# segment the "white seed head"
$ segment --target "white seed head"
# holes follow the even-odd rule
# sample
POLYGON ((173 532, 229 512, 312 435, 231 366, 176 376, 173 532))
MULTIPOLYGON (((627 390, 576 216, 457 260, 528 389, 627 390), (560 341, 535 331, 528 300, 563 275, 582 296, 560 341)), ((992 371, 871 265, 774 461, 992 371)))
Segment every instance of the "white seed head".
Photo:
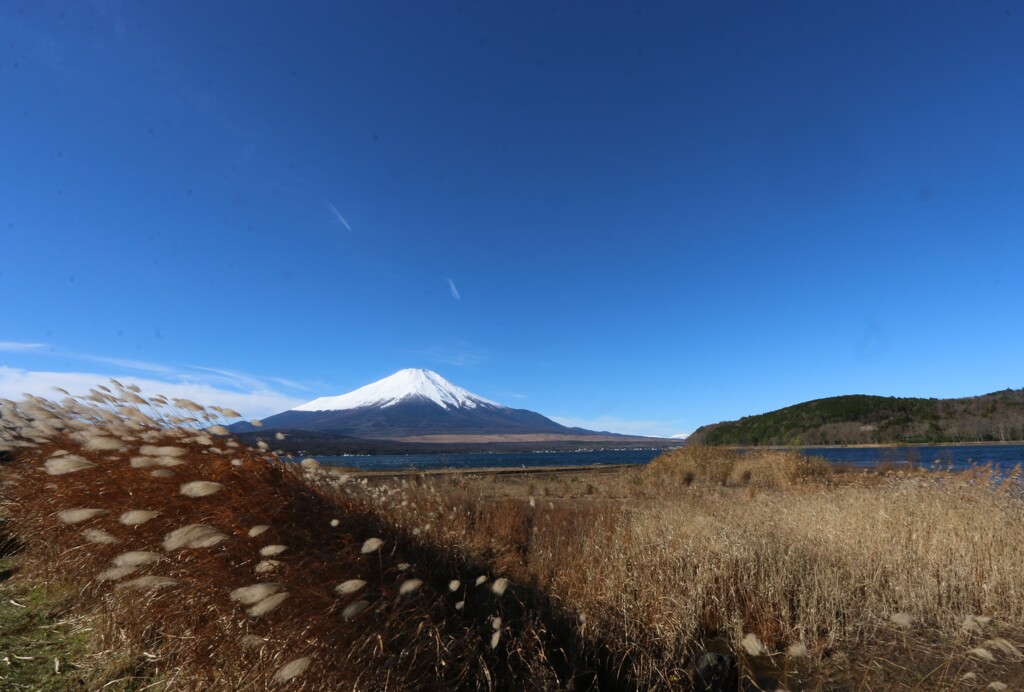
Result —
POLYGON ((256 525, 249 530, 248 535, 250 537, 257 537, 266 531, 271 527, 268 525, 256 525))
POLYGON ((157 469, 150 472, 151 476, 158 478, 171 478, 175 476, 175 472, 169 469, 157 469))
POLYGON ((251 617, 258 617, 273 611, 281 605, 290 595, 286 592, 281 592, 263 599, 251 607, 246 612, 251 617))
POLYGON ((361 548, 361 554, 367 554, 372 553, 378 550, 384 542, 379 538, 375 538, 370 538, 365 541, 361 548))
POLYGON ((340 522, 339 520, 335 518, 330 521, 330 525, 331 527, 335 527, 339 526, 340 522))
POLYGON ((291 661, 283 666, 274 674, 273 681, 277 683, 285 683, 291 680, 306 671, 312 660, 307 657, 302 657, 291 661))
POLYGON ((502 618, 498 616, 494 616, 491 621, 492 629, 497 630, 501 629, 502 618))
POLYGON ((455 604, 455 608, 458 612, 459 611, 463 610, 465 605, 465 601, 463 600, 459 601, 455 604))
POLYGON ((120 523, 131 526, 142 524, 159 515, 160 512, 148 510, 131 510, 123 513, 119 518, 120 523))
POLYGON ((481 575, 475 580, 475 585, 479 587, 488 581, 488 577, 485 575, 481 575))
POLYGON ((795 642, 786 649, 786 655, 791 658, 800 658, 808 656, 808 648, 801 642, 795 642))
POLYGON ((336 592, 341 595, 345 595, 357 592, 365 586, 367 582, 361 579, 351 579, 338 584, 335 588, 336 592))
POLYGON ((222 436, 230 434, 230 431, 225 427, 221 425, 214 425, 207 428, 208 432, 214 435, 222 436))
POLYGON ((51 458, 43 464, 48 475, 63 475, 76 472, 95 467, 97 465, 79 456, 71 454, 67 454, 56 458, 51 458))
POLYGON ((286 545, 274 544, 272 545, 267 545, 260 549, 260 555, 264 557, 270 557, 278 555, 288 549, 286 545))
POLYGON ((106 509, 84 508, 66 510, 58 513, 58 517, 60 521, 66 524, 73 524, 82 522, 94 517, 108 513, 106 509))
POLYGON ((461 586, 461 582, 457 579, 454 579, 449 582, 448 587, 450 592, 454 592, 458 590, 461 586))
POLYGON ((891 615, 890 620, 896 626, 903 629, 909 628, 913 622, 912 616, 907 613, 902 612, 891 615))
POLYGON ((121 587, 137 590, 150 590, 178 585, 178 581, 172 578, 156 576, 151 575, 138 578, 121 584, 121 587))
POLYGON ((247 605, 253 605, 278 592, 283 588, 283 584, 277 583, 259 583, 235 589, 229 593, 231 600, 247 605))
POLYGON ((399 591, 400 596, 410 594, 419 589, 423 582, 419 579, 410 579, 404 581, 401 585, 399 591))
POLYGON ((113 560, 114 567, 135 567, 156 562, 162 559, 161 555, 157 553, 146 551, 129 551, 116 556, 113 560))
POLYGON ((279 441, 283 441, 287 438, 285 434, 281 432, 277 432, 276 434, 275 432, 275 439, 279 441))
POLYGON ((185 455, 187 450, 183 448, 172 446, 165 446, 143 445, 139 450, 142 455, 159 457, 164 456, 176 457, 185 455))
POLYGON ((990 650, 996 651, 1016 659, 1021 659, 1021 653, 1014 644, 1003 638, 993 638, 984 642, 982 646, 990 650))
POLYGON ((257 419, 253 419, 249 421, 250 425, 254 426, 255 427, 261 427, 263 426, 263 422, 261 420, 257 419))
POLYGON ((503 595, 508 586, 508 579, 503 577, 495 580, 491 587, 492 592, 499 597, 503 595))
POLYGON ((99 581, 111 581, 118 580, 137 571, 139 566, 121 566, 119 567, 110 568, 98 574, 96 578, 99 581))
POLYGON ((216 493, 223 489, 223 485, 219 483, 208 481, 194 481, 180 485, 180 494, 190 497, 205 497, 216 493))
POLYGON ((499 643, 501 634, 500 630, 496 630, 492 635, 490 642, 490 647, 492 650, 496 649, 499 643))
POLYGON ((995 658, 993 654, 985 648, 978 647, 967 651, 967 655, 973 656, 981 660, 988 662, 994 662, 995 658))
POLYGON ((748 633, 741 642, 741 646, 748 655, 753 656, 759 656, 764 655, 768 650, 755 633, 748 633))
POLYGON ((255 574, 261 574, 273 571, 282 564, 280 561, 268 559, 260 561, 255 567, 255 574))
POLYGON ((163 546, 165 550, 171 551, 183 548, 203 548, 212 547, 228 537, 211 526, 198 524, 190 524, 174 530, 164 536, 163 546))
POLYGON ((350 604, 343 609, 342 614, 343 619, 348 620, 353 619, 369 607, 369 601, 361 600, 350 604))
POLYGON ((96 529, 87 529, 83 531, 83 536, 90 542, 100 544, 112 544, 117 543, 121 540, 105 531, 96 529))

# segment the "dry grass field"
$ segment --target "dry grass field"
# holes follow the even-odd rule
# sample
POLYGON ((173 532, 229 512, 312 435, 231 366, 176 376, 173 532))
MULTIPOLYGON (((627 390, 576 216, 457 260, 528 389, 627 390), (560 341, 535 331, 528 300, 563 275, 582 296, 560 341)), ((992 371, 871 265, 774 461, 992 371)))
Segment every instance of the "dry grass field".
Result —
POLYGON ((957 475, 905 470, 834 472, 825 463, 786 452, 746 453, 696 447, 669 452, 644 467, 504 473, 366 474, 277 459, 271 434, 259 450, 242 447, 220 426, 235 412, 153 397, 115 383, 83 399, 0 401, 0 442, 8 459, 0 468, 4 554, 0 640, 0 689, 217 689, 374 690, 439 689, 1018 689, 1024 687, 1024 569, 1020 558, 1024 521, 1021 477, 982 470, 957 475))

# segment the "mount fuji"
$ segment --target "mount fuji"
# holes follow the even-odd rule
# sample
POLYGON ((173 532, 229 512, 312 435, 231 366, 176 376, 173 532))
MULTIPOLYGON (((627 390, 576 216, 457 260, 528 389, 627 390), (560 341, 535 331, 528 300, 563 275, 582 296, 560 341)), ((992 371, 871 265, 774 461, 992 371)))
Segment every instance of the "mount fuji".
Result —
MULTIPOLYGON (((421 369, 405 369, 383 379, 342 395, 317 398, 287 411, 264 418, 262 431, 281 430, 302 431, 370 439, 437 441, 441 438, 495 436, 552 436, 557 438, 603 436, 610 434, 563 426, 538 413, 523 409, 510 408, 476 395, 448 381, 433 371, 421 369)), ((231 427, 236 432, 251 432, 257 430, 244 422, 231 427)))

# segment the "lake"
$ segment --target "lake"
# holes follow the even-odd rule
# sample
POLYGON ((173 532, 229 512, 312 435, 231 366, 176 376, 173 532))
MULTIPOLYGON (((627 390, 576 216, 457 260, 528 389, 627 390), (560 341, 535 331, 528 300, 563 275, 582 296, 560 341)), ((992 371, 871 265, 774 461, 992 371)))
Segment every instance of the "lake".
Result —
MULTIPOLYGON (((646 464, 661 453, 662 449, 570 451, 499 453, 462 453, 427 455, 315 456, 324 465, 353 467, 363 470, 388 470, 462 468, 495 468, 577 466, 609 464, 646 464)), ((854 448, 806 448, 801 450, 806 454, 820 457, 832 462, 872 468, 880 463, 905 463, 909 461, 924 467, 963 469, 975 465, 990 463, 997 469, 1009 470, 1019 463, 1024 463, 1024 445, 972 445, 968 446, 933 446, 854 448)))

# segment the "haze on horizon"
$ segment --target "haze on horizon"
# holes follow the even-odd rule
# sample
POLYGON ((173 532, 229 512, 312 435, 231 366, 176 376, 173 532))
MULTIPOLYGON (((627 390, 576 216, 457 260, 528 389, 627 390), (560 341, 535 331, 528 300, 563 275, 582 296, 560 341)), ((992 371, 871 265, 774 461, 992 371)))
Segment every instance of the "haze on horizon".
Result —
POLYGON ((115 2, 0 6, 0 295, 0 397, 53 396, 51 385, 82 391, 110 376, 261 417, 322 396, 338 396, 405 368, 428 368, 482 397, 589 429, 661 436, 840 393, 953 397, 1024 386, 1019 258, 1024 254, 1024 12, 1014 3, 816 3, 611 6, 577 2, 501 6, 453 3, 143 5, 115 2))

